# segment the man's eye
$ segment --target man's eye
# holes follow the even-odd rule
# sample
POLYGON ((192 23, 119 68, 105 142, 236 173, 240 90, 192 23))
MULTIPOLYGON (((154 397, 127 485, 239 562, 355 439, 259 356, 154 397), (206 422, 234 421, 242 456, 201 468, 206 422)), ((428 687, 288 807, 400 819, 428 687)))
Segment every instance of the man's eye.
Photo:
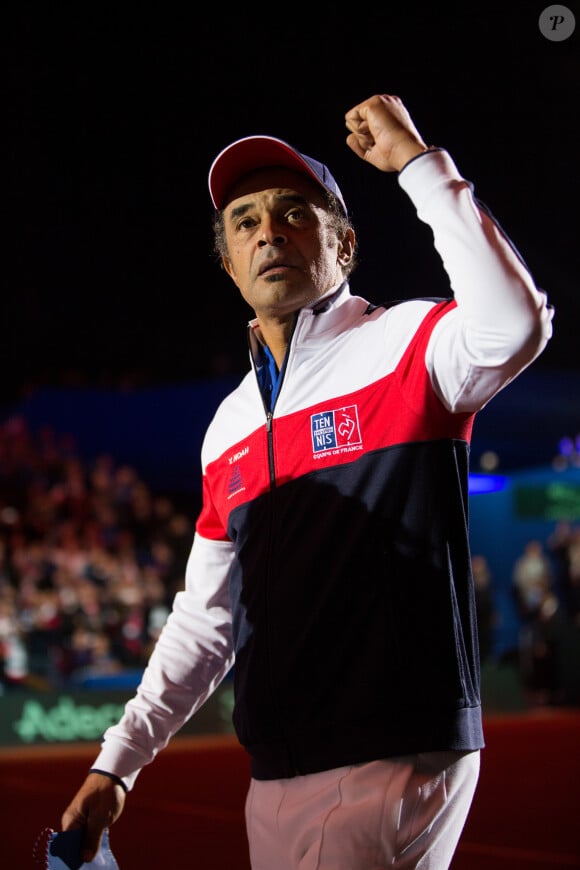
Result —
POLYGON ((295 208, 286 214, 286 219, 290 222, 298 222, 303 220, 305 216, 304 210, 299 208, 295 208))
POLYGON ((252 228, 255 224, 254 220, 248 217, 241 219, 237 225, 237 230, 241 230, 248 229, 252 228))

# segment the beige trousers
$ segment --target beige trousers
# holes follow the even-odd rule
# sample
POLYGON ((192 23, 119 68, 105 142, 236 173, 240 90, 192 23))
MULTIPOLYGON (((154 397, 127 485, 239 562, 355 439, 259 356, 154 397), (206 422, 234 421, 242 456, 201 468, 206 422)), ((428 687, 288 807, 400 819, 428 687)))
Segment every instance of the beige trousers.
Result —
POLYGON ((281 780, 251 782, 246 802, 246 820, 252 870, 397 870, 448 870, 470 809, 479 774, 480 753, 437 752, 377 761, 281 780))

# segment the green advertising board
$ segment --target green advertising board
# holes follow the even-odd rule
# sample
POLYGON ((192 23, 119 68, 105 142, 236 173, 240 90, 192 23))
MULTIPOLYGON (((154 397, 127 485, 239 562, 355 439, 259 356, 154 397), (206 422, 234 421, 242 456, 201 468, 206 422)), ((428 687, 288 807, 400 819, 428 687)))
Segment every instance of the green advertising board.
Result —
MULTIPOLYGON (((48 745, 98 741, 109 726, 115 724, 123 713, 125 703, 134 695, 133 691, 110 690, 106 691, 88 690, 53 692, 33 692, 25 690, 9 691, 0 697, 0 746, 8 747, 17 746, 48 745)), ((180 735, 229 733, 233 731, 231 720, 233 704, 233 687, 231 682, 225 681, 180 731, 180 735)))

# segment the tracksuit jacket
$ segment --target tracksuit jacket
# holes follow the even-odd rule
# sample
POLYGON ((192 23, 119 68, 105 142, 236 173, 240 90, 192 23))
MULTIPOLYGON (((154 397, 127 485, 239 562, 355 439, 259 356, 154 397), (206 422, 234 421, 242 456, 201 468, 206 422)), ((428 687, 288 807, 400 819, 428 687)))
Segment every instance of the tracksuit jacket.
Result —
MULTIPOLYGON (((256 321, 248 325, 251 371, 222 403, 208 429, 202 449, 203 502, 187 567, 185 590, 179 593, 134 698, 128 703, 120 723, 108 729, 94 766, 121 776, 130 789, 140 771, 211 694, 234 664, 234 727, 250 756, 252 776, 259 779, 288 777, 375 759, 445 749, 469 751, 483 747, 477 628, 468 536, 468 479, 470 438, 476 412, 538 356, 551 336, 552 309, 500 227, 478 201, 447 152, 440 150, 417 157, 399 175, 399 182, 430 229, 450 282, 450 299, 419 298, 378 306, 352 293, 346 282, 298 314, 273 409, 259 386, 258 369, 263 361, 256 321)), ((388 277, 388 240, 383 262, 388 277)))

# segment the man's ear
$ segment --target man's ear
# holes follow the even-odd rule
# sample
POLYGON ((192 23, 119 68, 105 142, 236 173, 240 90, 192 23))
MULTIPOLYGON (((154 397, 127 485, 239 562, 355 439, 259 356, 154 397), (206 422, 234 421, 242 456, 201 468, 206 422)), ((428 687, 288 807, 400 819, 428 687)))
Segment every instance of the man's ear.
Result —
POLYGON ((355 235, 352 228, 348 228, 342 240, 339 241, 338 254, 338 263, 343 267, 349 263, 353 257, 355 245, 355 235))
POLYGON ((231 278, 235 281, 235 276, 233 268, 229 257, 223 255, 221 258, 221 264, 223 268, 231 278))

